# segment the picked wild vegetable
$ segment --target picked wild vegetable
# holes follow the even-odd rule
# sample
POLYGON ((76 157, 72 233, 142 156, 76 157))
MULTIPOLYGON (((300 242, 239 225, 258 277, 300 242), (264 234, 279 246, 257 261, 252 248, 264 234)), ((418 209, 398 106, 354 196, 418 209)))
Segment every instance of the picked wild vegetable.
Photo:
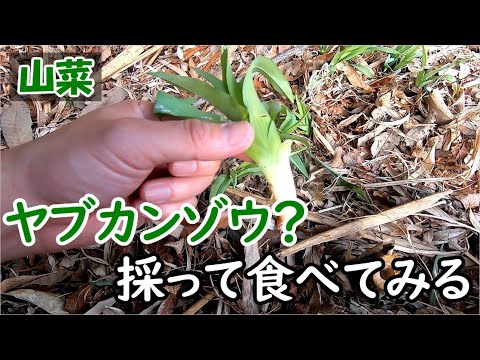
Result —
MULTIPOLYGON (((222 80, 199 69, 193 69, 207 81, 161 72, 152 74, 178 87, 195 94, 209 102, 222 115, 201 111, 192 105, 194 99, 180 99, 161 91, 157 97, 154 108, 155 114, 164 114, 184 118, 195 118, 207 121, 221 122, 248 120, 255 131, 255 140, 245 153, 257 164, 258 169, 251 163, 249 174, 261 171, 267 180, 274 198, 277 201, 296 199, 296 191, 289 160, 291 153, 292 140, 305 142, 304 138, 290 134, 296 129, 308 131, 310 118, 305 106, 298 98, 293 95, 290 85, 274 62, 265 57, 257 57, 251 64, 244 78, 240 82, 236 80, 228 59, 228 51, 224 49, 221 60, 222 68, 222 80), (263 75, 277 92, 284 96, 291 104, 296 100, 298 108, 298 113, 294 113, 286 106, 277 101, 262 102, 259 98, 254 85, 253 78, 257 72, 263 75)), ((223 192, 231 179, 223 175, 220 179, 224 185, 217 183, 212 186, 218 192, 223 192)), ((282 216, 277 223, 279 227, 283 223, 282 216)))

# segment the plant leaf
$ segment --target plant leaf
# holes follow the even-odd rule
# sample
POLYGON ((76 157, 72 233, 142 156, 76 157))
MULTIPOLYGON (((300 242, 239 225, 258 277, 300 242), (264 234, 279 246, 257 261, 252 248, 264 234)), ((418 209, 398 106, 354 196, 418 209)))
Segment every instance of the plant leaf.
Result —
POLYGON ((201 76, 217 89, 222 90, 227 93, 227 89, 225 87, 223 82, 219 79, 213 75, 202 70, 198 68, 192 67, 191 67, 195 72, 201 76))
POLYGON ((213 197, 217 196, 215 195, 223 194, 232 181, 231 177, 224 174, 220 174, 222 175, 217 176, 211 187, 209 197, 209 201, 211 201, 213 197))
POLYGON ((322 161, 317 158, 309 151, 309 155, 320 165, 330 172, 334 177, 338 179, 338 185, 346 187, 357 194, 358 197, 362 200, 366 202, 370 202, 370 200, 367 193, 364 189, 357 185, 351 183, 343 179, 343 177, 339 174, 332 168, 322 161))
POLYGON ((371 69, 365 66, 358 64, 353 64, 351 65, 367 77, 369 78, 373 78, 374 75, 371 69))
POLYGON ((303 143, 306 147, 306 148, 310 149, 310 144, 307 139, 303 137, 298 135, 286 134, 280 134, 280 137, 282 141, 287 140, 292 140, 297 141, 303 143))
POLYGON ((428 54, 427 46, 423 45, 422 50, 422 59, 421 63, 422 67, 426 67, 427 66, 428 54))
POLYGON ((154 106, 154 113, 157 114, 169 115, 184 118, 194 118, 214 122, 229 122, 226 118, 216 114, 204 112, 196 108, 189 103, 191 99, 180 99, 162 91, 160 91, 157 96, 154 106))
POLYGON ((290 156, 290 160, 295 167, 301 172, 306 179, 310 178, 309 177, 309 172, 306 168, 304 163, 300 157, 299 154, 294 154, 290 156))
POLYGON ((237 178, 241 178, 248 175, 262 175, 262 171, 261 170, 256 164, 248 162, 245 161, 236 168, 235 170, 237 173, 237 178))
POLYGON ((219 90, 201 80, 172 74, 168 74, 163 72, 151 74, 183 89, 193 93, 201 97, 207 101, 231 120, 235 121, 244 120, 247 118, 247 112, 245 108, 240 105, 229 95, 222 90, 219 90))
POLYGON ((242 84, 239 84, 235 78, 234 74, 231 68, 231 65, 228 59, 228 50, 229 49, 225 48, 222 53, 221 59, 222 75, 222 79, 224 86, 228 91, 228 92, 234 99, 238 104, 244 105, 242 91, 242 84))
POLYGON ((294 102, 294 97, 289 82, 285 78, 281 71, 271 59, 261 56, 253 61, 250 66, 249 70, 252 69, 252 76, 254 72, 259 72, 266 77, 269 82, 275 90, 286 97, 290 102, 294 102))

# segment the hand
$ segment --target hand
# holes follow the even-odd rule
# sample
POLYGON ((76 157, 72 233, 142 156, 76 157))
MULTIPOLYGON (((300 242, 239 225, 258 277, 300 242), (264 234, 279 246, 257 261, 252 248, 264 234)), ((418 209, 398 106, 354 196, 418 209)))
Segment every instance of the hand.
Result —
MULTIPOLYGON (((163 219, 186 202, 196 206, 196 196, 209 186, 219 168, 222 159, 240 154, 249 147, 254 137, 253 129, 246 121, 224 124, 209 123, 196 120, 160 120, 153 115, 152 103, 130 100, 91 112, 56 131, 32 142, 2 152, 2 214, 12 210, 12 203, 16 198, 23 197, 29 206, 74 203, 87 193, 97 196, 100 201, 100 208, 108 207, 114 197, 123 197, 127 204, 137 208, 145 201, 155 204, 163 210, 163 219)), ((95 243, 94 236, 103 225, 92 214, 82 234, 67 246, 58 246, 54 238, 68 226, 70 219, 49 219, 46 225, 36 233, 36 245, 26 248, 20 241, 16 226, 6 227, 2 222, 2 261, 27 255, 60 251, 73 247, 81 247, 95 243)), ((146 220, 139 217, 139 225, 146 220)))

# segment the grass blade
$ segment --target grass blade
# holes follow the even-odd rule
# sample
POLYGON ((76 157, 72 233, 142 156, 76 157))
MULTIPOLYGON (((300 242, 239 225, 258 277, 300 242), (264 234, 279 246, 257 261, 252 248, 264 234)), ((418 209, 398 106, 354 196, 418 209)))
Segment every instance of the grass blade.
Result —
POLYGON ((226 118, 216 114, 204 112, 194 107, 190 103, 190 99, 180 99, 173 96, 167 93, 163 92, 159 92, 156 100, 154 106, 154 114, 170 115, 182 118, 194 118, 214 122, 229 122, 226 118))
POLYGON ((299 170, 306 179, 309 179, 309 172, 306 167, 299 154, 294 154, 290 156, 290 160, 295 167, 299 170))
POLYGON ((227 93, 227 89, 224 87, 224 83, 219 79, 213 75, 202 70, 194 67, 191 68, 195 71, 195 72, 201 76, 217 89, 222 90, 227 93))
POLYGON ((217 176, 211 187, 209 195, 209 201, 211 201, 213 197, 217 196, 215 195, 223 194, 228 186, 229 186, 232 180, 230 177, 224 174, 220 174, 222 175, 217 176))
POLYGON ((193 93, 201 97, 207 101, 230 119, 234 121, 245 120, 247 117, 247 112, 245 108, 240 105, 229 95, 223 91, 216 89, 212 86, 200 80, 173 74, 169 74, 162 72, 157 73, 151 74, 162 79, 176 86, 193 93))

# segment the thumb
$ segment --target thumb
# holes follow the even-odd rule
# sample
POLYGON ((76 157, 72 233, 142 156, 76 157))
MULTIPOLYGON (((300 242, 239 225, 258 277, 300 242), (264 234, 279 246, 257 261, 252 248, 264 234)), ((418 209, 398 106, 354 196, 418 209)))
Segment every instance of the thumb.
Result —
POLYGON ((144 156, 144 159, 154 166, 160 164, 176 161, 195 160, 219 160, 242 153, 249 148, 255 136, 254 131, 250 124, 245 121, 233 122, 221 124, 196 120, 152 121, 148 120, 143 127, 138 127, 136 132, 139 137, 139 141, 134 142, 144 156))

